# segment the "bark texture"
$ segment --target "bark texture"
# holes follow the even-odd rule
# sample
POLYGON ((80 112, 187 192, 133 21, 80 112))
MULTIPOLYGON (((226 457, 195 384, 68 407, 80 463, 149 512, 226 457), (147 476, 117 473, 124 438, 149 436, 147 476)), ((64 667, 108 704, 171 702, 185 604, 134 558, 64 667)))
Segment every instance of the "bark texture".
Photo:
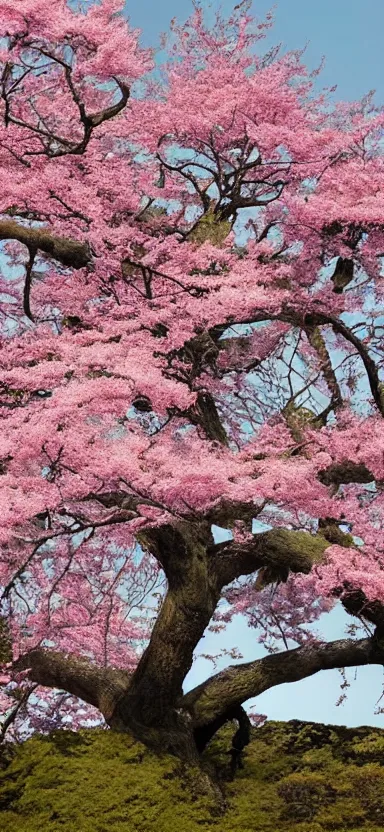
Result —
MULTIPOLYGON (((210 524, 183 522, 146 531, 139 540, 160 563, 167 577, 168 589, 153 630, 150 642, 135 671, 130 675, 123 670, 96 667, 86 660, 43 649, 34 650, 14 663, 17 670, 30 669, 30 680, 36 684, 65 690, 98 708, 113 730, 130 732, 152 749, 170 752, 188 763, 198 765, 201 752, 217 730, 228 720, 237 720, 238 730, 234 737, 233 758, 241 756, 247 733, 242 703, 276 685, 299 680, 326 669, 384 663, 384 644, 377 628, 374 636, 357 641, 342 640, 331 643, 316 643, 244 664, 231 667, 215 675, 184 696, 182 685, 192 663, 194 650, 209 622, 220 598, 223 587, 238 577, 259 570, 276 575, 288 571, 308 573, 313 565, 324 560, 329 541, 322 536, 290 531, 273 530, 257 535, 248 543, 227 542, 213 545, 210 524)), ((338 591, 345 608, 354 615, 364 615, 364 600, 344 587, 338 591)), ((378 629, 384 619, 383 610, 369 607, 370 620, 378 629)), ((206 774, 201 774, 207 788, 206 774)))
POLYGON ((90 264, 91 260, 91 252, 88 245, 79 241, 59 237, 50 233, 46 230, 41 228, 31 228, 20 225, 15 221, 10 219, 0 221, 0 240, 13 239, 25 245, 30 249, 39 250, 66 266, 78 269, 83 268, 90 264))

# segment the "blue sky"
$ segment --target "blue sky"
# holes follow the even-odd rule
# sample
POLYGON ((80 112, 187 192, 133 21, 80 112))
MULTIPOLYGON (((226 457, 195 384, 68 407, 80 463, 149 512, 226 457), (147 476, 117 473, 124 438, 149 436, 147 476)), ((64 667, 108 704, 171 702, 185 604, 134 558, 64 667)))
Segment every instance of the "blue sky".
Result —
MULTIPOLYGON (((322 76, 323 85, 338 85, 338 98, 353 100, 360 97, 373 88, 377 90, 377 101, 384 104, 384 51, 382 46, 384 25, 384 0, 276 0, 276 24, 265 43, 269 44, 282 43, 284 49, 302 48, 307 44, 307 63, 313 68, 319 64, 322 56, 326 56, 326 63, 322 76)), ((137 3, 131 0, 126 3, 126 12, 134 25, 143 30, 143 43, 155 46, 160 32, 166 31, 170 20, 175 16, 181 21, 187 18, 192 8, 192 0, 141 0, 137 3)), ((272 0, 254 0, 253 11, 260 18, 274 5, 272 0)), ((222 0, 221 6, 225 12, 229 12, 238 0, 222 0)))
MULTIPOLYGON (((335 97, 354 101, 375 88, 377 103, 384 104, 384 51, 382 45, 384 26, 384 0, 279 0, 276 4, 276 24, 265 42, 266 48, 281 41, 284 51, 307 46, 306 61, 311 68, 317 67, 324 55, 326 63, 318 83, 325 86, 338 85, 335 97)), ((338 708, 335 704, 341 693, 340 686, 342 680, 338 671, 329 671, 295 684, 279 686, 252 701, 258 711, 274 719, 290 719, 295 718, 350 725, 373 724, 384 728, 384 715, 374 715, 375 705, 382 692, 383 670, 376 667, 348 671, 348 678, 351 683, 346 702, 338 708)), ((184 21, 192 9, 192 0, 142 0, 138 3, 129 0, 126 5, 126 11, 133 25, 143 29, 142 43, 146 45, 156 45, 160 33, 166 30, 172 16, 184 21)), ((264 654, 253 633, 238 616, 233 622, 224 638, 207 634, 200 646, 202 653, 217 652, 224 647, 238 646, 247 662, 264 654)), ((339 612, 334 612, 325 623, 323 633, 330 640, 344 636, 345 617, 339 612)), ((187 680, 187 688, 193 687, 214 672, 212 664, 200 658, 195 663, 187 680)), ((274 5, 267 0, 255 0, 253 10, 260 17, 274 5)), ((222 0, 221 6, 227 13, 231 10, 236 0, 222 0)), ((226 659, 219 663, 218 670, 233 662, 226 659)))

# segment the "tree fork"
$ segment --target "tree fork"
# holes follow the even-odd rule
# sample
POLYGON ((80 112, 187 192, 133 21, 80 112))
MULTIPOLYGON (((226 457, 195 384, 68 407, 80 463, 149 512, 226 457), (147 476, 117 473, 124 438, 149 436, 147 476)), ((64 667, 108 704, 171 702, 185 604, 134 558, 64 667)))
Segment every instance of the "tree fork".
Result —
MULTIPOLYGON (((197 751, 193 735, 196 724, 189 716, 188 699, 183 698, 182 684, 192 664, 194 650, 209 623, 220 597, 223 586, 243 574, 249 574, 264 566, 280 567, 297 572, 309 572, 314 563, 321 561, 329 544, 323 537, 293 531, 273 530, 256 536, 250 542, 238 544, 234 541, 213 545, 209 522, 194 523, 185 521, 148 530, 139 536, 139 541, 160 563, 167 577, 168 590, 153 630, 149 644, 133 674, 96 667, 84 660, 41 649, 31 652, 17 661, 14 666, 16 670, 31 668, 30 679, 45 686, 62 688, 99 708, 110 725, 117 730, 131 730, 137 738, 152 746, 163 746, 177 755, 195 759, 197 751)), ((208 723, 228 709, 241 704, 240 700, 229 704, 206 718, 208 723)))
POLYGON ((232 748, 232 774, 246 743, 245 717, 241 708, 243 702, 273 686, 307 677, 323 669, 384 662, 383 647, 377 639, 365 639, 359 642, 347 641, 310 645, 229 669, 211 678, 184 696, 181 686, 191 666, 194 650, 210 620, 219 600, 223 586, 243 574, 249 574, 263 567, 282 567, 295 572, 309 572, 314 563, 322 561, 329 543, 323 536, 276 529, 257 535, 249 542, 213 544, 209 522, 180 522, 145 531, 138 540, 160 563, 167 577, 168 589, 146 650, 132 675, 113 669, 95 667, 88 661, 41 649, 30 652, 14 664, 16 671, 29 668, 31 681, 50 687, 62 688, 99 708, 112 729, 130 733, 157 752, 169 752, 190 765, 199 766, 201 751, 225 721, 236 719, 239 725, 232 748))

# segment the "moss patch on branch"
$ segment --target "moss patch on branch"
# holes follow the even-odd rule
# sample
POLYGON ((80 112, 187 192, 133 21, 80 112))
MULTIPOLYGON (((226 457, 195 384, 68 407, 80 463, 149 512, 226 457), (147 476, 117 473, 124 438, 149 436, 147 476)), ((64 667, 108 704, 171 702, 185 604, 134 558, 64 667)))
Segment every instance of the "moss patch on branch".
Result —
POLYGON ((74 832, 180 832, 197 832, 204 829, 219 832, 319 832, 330 830, 357 832, 378 832, 383 829, 384 805, 384 731, 367 727, 354 729, 293 721, 288 723, 271 722, 254 731, 244 759, 244 768, 237 773, 234 781, 229 783, 230 749, 233 728, 227 725, 212 742, 205 755, 208 761, 215 764, 224 789, 228 806, 226 814, 218 818, 211 814, 209 800, 199 796, 194 772, 184 770, 178 761, 169 756, 157 757, 127 735, 115 734, 111 731, 91 730, 76 733, 60 731, 48 737, 35 737, 9 754, 9 747, 4 751, 0 783, 1 828, 5 832, 74 832))

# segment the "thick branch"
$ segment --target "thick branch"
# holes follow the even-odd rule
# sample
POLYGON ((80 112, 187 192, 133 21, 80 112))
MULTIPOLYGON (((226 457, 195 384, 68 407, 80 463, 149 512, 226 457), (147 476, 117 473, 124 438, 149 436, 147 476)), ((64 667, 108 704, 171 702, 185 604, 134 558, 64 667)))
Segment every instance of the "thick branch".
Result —
POLYGON ((38 228, 30 228, 20 225, 13 220, 0 220, 0 240, 14 239, 27 246, 29 250, 39 250, 47 254, 64 265, 77 269, 83 268, 90 264, 91 260, 91 253, 88 244, 74 240, 62 238, 54 235, 44 229, 38 228))
POLYGON ((203 429, 205 434, 209 439, 214 440, 224 445, 228 445, 228 438, 225 429, 222 424, 212 395, 208 392, 198 392, 196 403, 188 412, 190 420, 193 424, 200 425, 203 429))
POLYGON ((214 524, 223 528, 232 529, 236 521, 242 521, 251 532, 253 521, 258 515, 263 508, 257 507, 253 501, 240 501, 223 498, 220 502, 206 512, 204 516, 206 521, 209 521, 210 524, 214 524))
POLYGON ((363 621, 374 625, 375 629, 375 639, 382 639, 384 635, 384 605, 381 601, 368 599, 364 592, 349 582, 345 580, 341 587, 336 587, 333 594, 337 597, 339 597, 344 608, 350 615, 358 617, 363 621))
POLYGON ((358 463, 348 460, 338 463, 334 463, 322 470, 318 474, 318 478, 323 484, 328 486, 333 485, 338 486, 351 483, 367 484, 373 482, 375 479, 374 475, 369 471, 363 463, 358 463))
POLYGON ((210 620, 220 598, 222 587, 241 575, 254 572, 261 567, 271 567, 277 572, 288 571, 308 573, 316 562, 321 562, 329 542, 321 536, 315 537, 305 533, 276 530, 257 535, 248 543, 236 543, 232 541, 207 547, 206 526, 189 523, 180 523, 146 531, 139 542, 147 547, 164 568, 168 582, 168 591, 155 624, 150 642, 133 675, 130 687, 119 704, 118 710, 123 721, 127 719, 128 714, 140 706, 144 721, 156 721, 163 717, 163 709, 177 703, 182 695, 182 683, 191 666, 194 650, 210 620), (157 693, 156 703, 153 696, 154 689, 157 693))
POLYGON ((83 700, 99 709, 107 720, 112 714, 116 701, 126 689, 129 683, 129 674, 121 670, 98 667, 92 664, 85 659, 63 653, 42 649, 35 649, 19 658, 13 665, 13 670, 20 671, 29 669, 29 678, 34 682, 45 687, 61 689, 83 700))
MULTIPOLYGON (((235 521, 242 520, 251 526, 252 522, 260 511, 253 501, 239 501, 223 498, 220 503, 207 510, 202 516, 202 523, 206 523, 207 542, 210 542, 209 527, 213 524, 231 529, 235 521)), ((126 510, 137 511, 139 505, 161 506, 156 501, 139 495, 135 495, 122 491, 109 492, 90 492, 86 497, 82 498, 82 502, 93 500, 98 502, 107 508, 118 508, 126 510)), ((182 516, 191 522, 195 520, 195 515, 186 511, 182 516)), ((157 558, 157 552, 153 549, 153 543, 149 547, 153 556, 157 558)), ((145 546, 145 533, 142 539, 145 546)))
POLYGON ((298 681, 325 670, 374 664, 384 665, 384 645, 375 639, 367 638, 359 641, 341 640, 327 644, 321 643, 309 645, 275 655, 270 655, 250 663, 230 667, 212 677, 185 695, 183 705, 191 714, 195 728, 209 724, 231 709, 273 687, 282 684, 298 681))
POLYGON ((210 620, 219 600, 222 587, 241 575, 252 573, 264 565, 277 571, 309 572, 314 563, 321 561, 329 542, 319 535, 315 537, 305 533, 276 530, 257 535, 248 543, 237 544, 233 541, 207 547, 207 530, 203 524, 179 523, 145 531, 140 541, 163 566, 168 582, 168 590, 153 630, 149 644, 134 673, 129 688, 118 703, 114 716, 115 723, 127 723, 132 713, 139 714, 142 724, 157 725, 171 708, 177 707, 182 695, 182 683, 191 666, 194 650, 210 620))
POLYGON ((31 320, 33 321, 33 317, 30 305, 30 293, 32 281, 32 271, 35 259, 36 253, 36 248, 32 246, 29 249, 29 260, 26 269, 26 274, 24 287, 23 300, 23 306, 25 315, 31 320))
POLYGON ((277 572, 286 570, 308 574, 315 563, 320 563, 323 559, 325 550, 330 544, 321 536, 313 536, 307 533, 277 529, 272 530, 256 535, 248 542, 237 543, 232 540, 209 547, 208 552, 210 559, 210 570, 219 590, 220 589, 242 575, 250 574, 263 567, 270 567, 277 572))
POLYGON ((85 122, 90 124, 93 127, 95 127, 119 114, 125 107, 128 101, 130 94, 130 89, 128 85, 118 80, 114 75, 113 78, 118 86, 122 96, 118 102, 96 113, 84 116, 85 122))

